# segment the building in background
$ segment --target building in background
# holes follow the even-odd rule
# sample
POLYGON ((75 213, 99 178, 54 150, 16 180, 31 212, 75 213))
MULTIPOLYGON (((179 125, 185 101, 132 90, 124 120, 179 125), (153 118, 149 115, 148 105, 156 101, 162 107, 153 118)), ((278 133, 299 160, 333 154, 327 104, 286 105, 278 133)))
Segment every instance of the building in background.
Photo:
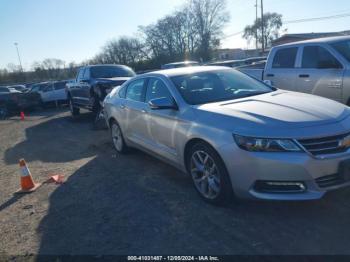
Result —
POLYGON ((289 43, 308 40, 319 38, 329 37, 338 36, 343 36, 350 35, 350 31, 343 31, 341 32, 336 32, 316 33, 312 33, 292 34, 286 34, 277 39, 272 42, 272 46, 276 46, 289 43))

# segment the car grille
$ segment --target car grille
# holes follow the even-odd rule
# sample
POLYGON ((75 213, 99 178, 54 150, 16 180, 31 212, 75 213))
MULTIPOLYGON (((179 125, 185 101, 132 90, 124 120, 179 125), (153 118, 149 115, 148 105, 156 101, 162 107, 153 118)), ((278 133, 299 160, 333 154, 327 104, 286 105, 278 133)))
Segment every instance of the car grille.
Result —
POLYGON ((322 155, 335 154, 343 153, 347 151, 350 147, 350 136, 349 138, 350 133, 340 135, 321 138, 313 139, 298 140, 298 141, 307 151, 316 156, 322 155))
POLYGON ((325 188, 340 185, 345 183, 345 179, 341 176, 338 174, 334 174, 336 175, 331 175, 322 177, 315 180, 320 188, 325 188))

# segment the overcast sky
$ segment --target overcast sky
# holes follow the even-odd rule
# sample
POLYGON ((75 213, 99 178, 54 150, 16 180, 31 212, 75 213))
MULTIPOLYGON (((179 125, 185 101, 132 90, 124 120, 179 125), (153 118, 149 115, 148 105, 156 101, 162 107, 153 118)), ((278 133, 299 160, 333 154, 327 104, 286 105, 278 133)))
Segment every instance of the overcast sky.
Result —
MULTIPOLYGON (((139 25, 148 25, 182 5, 186 0, 57 0, 0 0, 0 68, 6 67, 10 63, 18 64, 14 42, 18 42, 24 68, 29 69, 34 61, 38 61, 48 58, 58 58, 64 60, 68 63, 72 61, 80 62, 94 56, 107 41, 119 36, 136 34, 139 25)), ((282 13, 285 21, 306 18, 318 17, 350 13, 350 0, 264 0, 265 11, 282 13)), ((233 34, 242 31, 247 24, 251 24, 255 18, 255 0, 227 0, 229 12, 231 13, 231 21, 224 31, 226 35, 233 34)), ((294 24, 289 24, 283 27, 290 33, 320 32, 350 30, 350 17, 338 19, 294 24)), ((222 47, 231 48, 249 48, 254 46, 249 44, 239 35, 225 39, 222 47)))

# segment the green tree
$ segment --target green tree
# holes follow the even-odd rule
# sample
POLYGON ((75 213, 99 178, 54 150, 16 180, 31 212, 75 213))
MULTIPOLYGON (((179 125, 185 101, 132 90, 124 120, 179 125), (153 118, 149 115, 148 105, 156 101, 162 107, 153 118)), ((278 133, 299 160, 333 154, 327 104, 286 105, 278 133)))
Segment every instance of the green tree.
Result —
POLYGON ((250 41, 257 38, 258 42, 262 45, 262 44, 264 40, 265 47, 271 46, 271 42, 279 37, 279 31, 283 24, 282 19, 282 15, 277 13, 265 13, 264 16, 264 38, 263 40, 262 29, 262 20, 263 19, 259 18, 255 21, 253 25, 250 25, 245 27, 243 36, 246 40, 250 41))

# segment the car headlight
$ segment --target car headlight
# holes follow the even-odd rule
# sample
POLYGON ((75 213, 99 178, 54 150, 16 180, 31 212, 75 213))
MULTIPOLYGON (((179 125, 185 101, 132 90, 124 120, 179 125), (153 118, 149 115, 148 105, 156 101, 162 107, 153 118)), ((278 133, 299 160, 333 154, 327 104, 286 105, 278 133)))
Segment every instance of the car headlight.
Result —
POLYGON ((247 137, 236 135, 234 135, 234 138, 238 146, 242 149, 247 151, 256 152, 300 152, 302 151, 300 147, 293 141, 288 139, 271 139, 259 138, 247 137))

